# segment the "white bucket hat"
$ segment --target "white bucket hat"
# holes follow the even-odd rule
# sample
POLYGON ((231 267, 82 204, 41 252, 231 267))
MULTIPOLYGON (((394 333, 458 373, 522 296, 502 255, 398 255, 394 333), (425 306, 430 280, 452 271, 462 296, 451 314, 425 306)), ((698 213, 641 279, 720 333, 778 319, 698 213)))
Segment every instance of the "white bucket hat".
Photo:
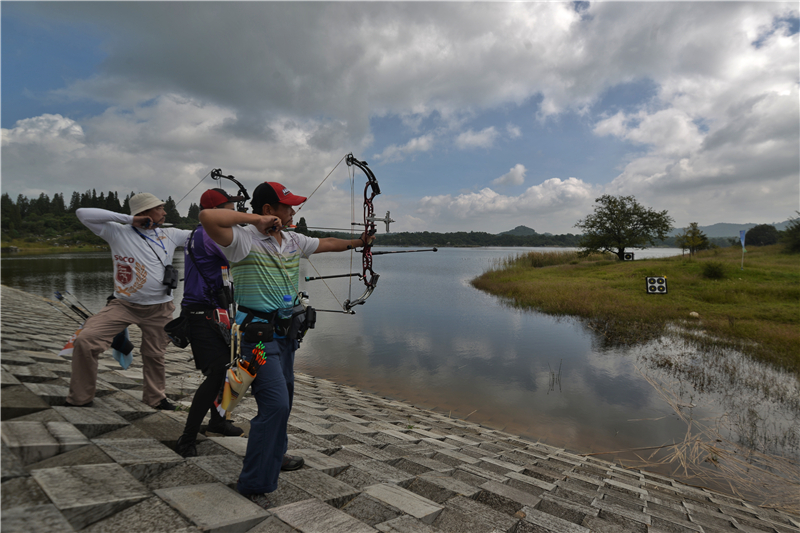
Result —
POLYGON ((140 193, 130 197, 129 204, 131 215, 136 215, 148 210, 165 204, 166 203, 150 193, 140 193))

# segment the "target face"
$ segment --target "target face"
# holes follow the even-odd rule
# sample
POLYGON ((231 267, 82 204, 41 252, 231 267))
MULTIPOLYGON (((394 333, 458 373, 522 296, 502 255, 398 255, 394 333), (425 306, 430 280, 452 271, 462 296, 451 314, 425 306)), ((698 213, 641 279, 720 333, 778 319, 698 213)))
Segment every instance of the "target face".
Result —
POLYGON ((666 277, 662 276, 650 276, 646 278, 646 290, 648 294, 665 294, 668 292, 667 287, 667 282, 666 277))
POLYGON ((623 260, 626 261, 633 261, 634 259, 634 253, 627 252, 629 253, 623 253, 623 260))

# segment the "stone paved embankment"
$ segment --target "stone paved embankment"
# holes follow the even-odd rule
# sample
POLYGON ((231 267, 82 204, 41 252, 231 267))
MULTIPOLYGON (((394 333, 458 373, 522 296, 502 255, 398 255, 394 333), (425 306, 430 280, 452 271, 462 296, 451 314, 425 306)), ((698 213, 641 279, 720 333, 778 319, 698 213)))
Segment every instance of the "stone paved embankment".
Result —
MULTIPOLYGON (((123 372, 110 356, 102 356, 97 397, 92 408, 64 407, 70 373, 69 360, 56 355, 77 325, 36 296, 2 286, 2 532, 190 532, 205 531, 267 533, 464 532, 475 533, 526 532, 800 532, 800 518, 706 490, 690 487, 657 474, 621 468, 609 462, 582 456, 306 375, 298 375, 294 407, 289 423, 289 452, 306 457, 304 469, 281 474, 278 491, 269 495, 269 509, 263 509, 234 492, 247 440, 209 435, 198 443, 199 457, 184 459, 173 451, 187 412, 158 412, 141 403, 141 369, 137 356, 131 369, 123 372)), ((190 352, 171 347, 167 355, 168 395, 187 405, 201 377, 192 364, 190 352)), ((244 428, 256 411, 253 399, 246 398, 233 416, 244 428)), ((134 345, 138 345, 138 328, 131 328, 134 345)))

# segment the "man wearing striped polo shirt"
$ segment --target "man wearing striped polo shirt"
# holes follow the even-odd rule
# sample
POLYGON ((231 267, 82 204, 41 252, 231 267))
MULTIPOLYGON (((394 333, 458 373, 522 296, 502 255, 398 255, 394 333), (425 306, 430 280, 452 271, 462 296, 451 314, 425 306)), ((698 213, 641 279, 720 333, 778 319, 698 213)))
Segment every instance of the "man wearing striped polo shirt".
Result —
POLYGON ((240 353, 258 353, 260 365, 252 385, 252 393, 257 402, 258 413, 251 423, 247 449, 237 487, 240 493, 265 508, 270 505, 264 494, 276 490, 280 470, 296 470, 303 465, 303 458, 286 455, 288 444, 286 428, 291 407, 294 381, 293 366, 298 340, 281 334, 285 332, 276 318, 276 311, 284 306, 284 295, 290 295, 295 304, 299 283, 299 260, 314 253, 346 251, 372 241, 375 237, 362 234, 359 239, 314 238, 281 229, 291 225, 295 207, 306 201, 306 197, 295 195, 280 183, 264 181, 254 190, 252 202, 253 214, 227 210, 202 210, 200 220, 207 235, 218 244, 231 263, 238 309, 236 324, 245 324, 240 353), (269 342, 258 341, 271 337, 269 342))

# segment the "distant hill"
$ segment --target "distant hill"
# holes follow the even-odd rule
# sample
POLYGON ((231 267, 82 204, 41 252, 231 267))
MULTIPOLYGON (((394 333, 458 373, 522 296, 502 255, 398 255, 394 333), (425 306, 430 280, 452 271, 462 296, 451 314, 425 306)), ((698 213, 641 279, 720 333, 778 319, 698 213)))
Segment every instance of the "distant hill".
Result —
MULTIPOLYGON (((759 224, 751 223, 738 224, 728 223, 719 223, 707 226, 699 226, 699 228, 708 238, 725 237, 738 237, 740 230, 748 230, 759 224)), ((774 226, 777 230, 781 231, 785 230, 790 220, 782 222, 769 224, 774 226)), ((669 235, 674 236, 681 234, 684 228, 676 228, 669 235)))
POLYGON ((521 225, 516 227, 512 230, 501 232, 500 235, 525 236, 537 235, 537 233, 535 230, 523 225, 521 225))

